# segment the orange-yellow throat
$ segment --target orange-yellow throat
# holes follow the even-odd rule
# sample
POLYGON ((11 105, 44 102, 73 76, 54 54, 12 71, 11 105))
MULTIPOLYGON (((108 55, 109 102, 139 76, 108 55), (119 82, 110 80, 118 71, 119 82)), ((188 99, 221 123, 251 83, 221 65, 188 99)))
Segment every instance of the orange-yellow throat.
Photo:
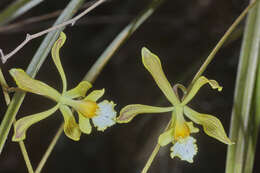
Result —
POLYGON ((96 102, 83 100, 81 101, 79 101, 75 107, 75 109, 81 113, 81 114, 87 118, 91 118, 97 115, 96 114, 96 113, 98 109, 98 106, 96 102))
POLYGON ((182 138, 183 139, 190 135, 190 130, 186 122, 180 123, 177 122, 175 126, 174 135, 174 139, 177 141, 182 138))

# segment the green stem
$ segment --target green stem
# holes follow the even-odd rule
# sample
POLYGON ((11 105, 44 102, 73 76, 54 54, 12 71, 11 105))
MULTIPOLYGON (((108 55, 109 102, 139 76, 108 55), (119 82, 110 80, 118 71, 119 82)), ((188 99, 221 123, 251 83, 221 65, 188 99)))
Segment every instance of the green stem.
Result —
MULTIPOLYGON (((159 151, 160 147, 161 146, 157 143, 153 151, 147 161, 141 173, 147 173, 147 172, 151 165, 154 159, 159 151)), ((167 131, 171 124, 171 120, 170 120, 167 125, 164 131, 164 132, 167 131)))
POLYGON ((256 1, 254 1, 248 6, 247 7, 240 15, 235 21, 229 28, 225 33, 218 43, 217 44, 213 49, 207 58, 202 65, 199 70, 194 77, 191 83, 188 88, 188 90, 201 75, 206 69, 209 64, 213 59, 218 51, 222 46, 229 36, 246 15, 251 8, 255 5, 256 1))
POLYGON ((20 140, 19 145, 21 151, 26 164, 26 166, 28 170, 29 173, 34 173, 30 160, 26 149, 25 145, 23 141, 21 141, 20 140))
MULTIPOLYGON (((257 1, 255 8, 250 11, 247 21, 241 51, 240 57, 235 91, 234 102, 232 113, 231 123, 230 130, 230 137, 236 144, 228 147, 228 151, 226 163, 226 173, 248 173, 252 172, 255 152, 256 135, 258 132, 259 121, 257 121, 259 117, 259 113, 255 118, 254 106, 257 113, 259 105, 254 105, 253 99, 254 99, 254 94, 260 92, 255 90, 256 78, 260 78, 255 74, 259 68, 258 63, 259 58, 260 38, 259 39, 260 31, 260 3, 257 1)), ((255 98, 256 100, 259 98, 255 98)))
MULTIPOLYGON (((35 54, 29 65, 27 69, 26 73, 34 78, 43 63, 50 51, 54 42, 55 42, 58 37, 60 33, 64 28, 65 27, 58 29, 47 34, 39 48, 35 54)), ((10 103, 3 119, 0 126, 0 154, 1 154, 8 135, 12 124, 25 96, 25 92, 16 92, 13 97, 10 103)), ((83 0, 71 0, 71 1, 62 13, 54 24, 55 25, 56 25, 65 21, 66 21, 72 17, 80 6, 82 5, 83 0)))
POLYGON ((64 122, 63 124, 62 122, 62 124, 59 128, 51 142, 46 151, 40 162, 37 167, 35 171, 35 173, 40 173, 48 158, 57 142, 59 138, 63 131, 64 122))

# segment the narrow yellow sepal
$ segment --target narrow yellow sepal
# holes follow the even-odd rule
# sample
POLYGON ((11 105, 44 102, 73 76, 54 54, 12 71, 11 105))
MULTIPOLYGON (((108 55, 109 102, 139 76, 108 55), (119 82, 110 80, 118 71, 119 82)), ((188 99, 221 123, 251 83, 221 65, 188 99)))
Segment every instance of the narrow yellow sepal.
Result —
POLYGON ((143 47, 142 50, 142 61, 145 67, 150 73, 154 79, 159 88, 160 88, 169 101, 174 105, 179 103, 179 101, 177 97, 173 91, 171 84, 170 84, 165 75, 162 68, 160 59, 154 54, 147 49, 148 48, 143 47))
POLYGON ((92 86, 93 85, 89 82, 87 81, 83 81, 81 82, 74 88, 64 93, 64 96, 67 97, 74 99, 75 98, 81 97, 85 97, 86 93, 92 86))
POLYGON ((117 117, 117 122, 120 123, 127 123, 131 121, 135 116, 139 114, 150 113, 156 113, 169 112, 173 110, 175 108, 171 107, 157 107, 145 105, 137 104, 131 104, 133 105, 128 105, 123 108, 120 112, 120 114, 118 118, 117 117))
POLYGON ((218 83, 218 82, 214 80, 210 80, 203 76, 202 76, 196 81, 195 82, 192 87, 187 93, 187 94, 184 98, 181 104, 184 105, 186 105, 196 94, 201 87, 208 83, 213 89, 218 89, 219 92, 220 90, 221 92, 222 88, 218 83))
POLYGON ((9 71, 11 75, 14 79, 18 87, 23 90, 27 92, 29 92, 47 97, 58 102, 61 95, 60 94, 58 91, 46 84, 38 80, 36 80, 32 78, 28 75, 21 69, 18 69, 14 68, 9 71))
POLYGON ((63 45, 65 43, 66 37, 65 33, 61 32, 59 37, 54 44, 51 51, 53 62, 54 60, 55 65, 57 68, 62 80, 63 86, 63 92, 61 93, 64 93, 67 89, 67 83, 65 74, 63 68, 61 64, 60 57, 59 53, 60 49, 63 45))
POLYGON ((46 111, 39 113, 27 116, 20 119, 15 123, 14 128, 14 134, 12 138, 12 141, 16 141, 17 142, 25 139, 26 137, 26 132, 29 127, 34 124, 48 117, 56 111, 59 107, 59 105, 56 105, 56 106, 46 111))
POLYGON ((187 106, 184 107, 184 112, 187 117, 189 118, 194 122, 202 125, 205 133, 210 136, 224 143, 229 145, 234 144, 227 136, 225 131, 219 119, 211 115, 206 114, 202 114, 195 111, 187 106))

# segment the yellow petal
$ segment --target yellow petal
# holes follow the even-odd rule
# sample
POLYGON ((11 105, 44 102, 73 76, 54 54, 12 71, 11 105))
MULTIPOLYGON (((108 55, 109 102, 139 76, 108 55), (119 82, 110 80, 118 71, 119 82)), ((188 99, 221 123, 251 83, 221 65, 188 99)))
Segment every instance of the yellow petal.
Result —
POLYGON ((181 104, 184 105, 186 105, 196 94, 201 87, 208 83, 213 89, 218 89, 219 92, 220 90, 221 92, 222 88, 218 83, 218 82, 214 80, 210 80, 203 76, 201 76, 194 84, 190 90, 184 98, 181 104))
POLYGON ((67 83, 65 74, 63 68, 61 64, 59 52, 60 49, 63 45, 66 39, 66 35, 62 32, 61 32, 59 37, 55 43, 54 44, 52 48, 51 55, 52 53, 52 58, 57 68, 62 80, 63 86, 63 94, 67 89, 67 83))
POLYGON ((171 142, 173 142, 173 129, 170 129, 160 135, 158 140, 158 144, 163 147, 164 146, 170 143, 171 142))
POLYGON ((174 92, 173 91, 172 87, 166 77, 163 71, 160 60, 156 55, 150 52, 147 48, 143 47, 142 50, 142 60, 145 67, 150 73, 159 87, 170 102, 174 105, 179 103, 179 101, 174 92))
POLYGON ((12 140, 13 141, 20 141, 25 139, 26 137, 26 132, 29 127, 34 124, 48 117, 56 111, 59 107, 59 105, 56 105, 56 106, 46 111, 39 113, 27 116, 18 120, 15 124, 14 127, 14 134, 12 140))
POLYGON ((117 117, 117 122, 120 123, 127 123, 131 121, 135 116, 139 114, 150 113, 159 113, 172 111, 175 108, 171 107, 164 107, 166 108, 161 107, 157 107, 145 105, 138 104, 134 104, 132 105, 128 105, 123 108, 120 112, 120 114, 118 118, 117 117))
POLYGON ((81 82, 74 88, 64 93, 66 94, 63 94, 67 97, 72 98, 85 97, 86 93, 92 86, 92 84, 87 81, 83 81, 81 82))
POLYGON ((92 127, 90 123, 90 119, 85 117, 79 112, 78 111, 79 119, 79 127, 82 132, 86 134, 90 134, 92 130, 92 127))
POLYGON ((191 133, 198 133, 199 131, 199 129, 194 126, 193 123, 194 122, 186 122, 187 126, 188 125, 190 132, 191 133))
POLYGON ((95 90, 93 91, 84 98, 84 100, 89 100, 95 102, 104 95, 105 89, 100 89, 102 90, 95 90))
POLYGON ((60 95, 57 90, 40 81, 33 79, 28 75, 21 69, 16 69, 14 68, 9 71, 11 75, 14 79, 19 88, 25 91, 30 92, 36 94, 45 96, 58 102, 60 97, 60 95))
POLYGON ((81 133, 81 132, 77 123, 76 122, 72 112, 71 113, 71 109, 67 106, 65 105, 61 105, 60 108, 60 110, 64 118, 64 131, 66 135, 66 136, 75 141, 78 141, 80 139, 81 133))
POLYGON ((202 125, 205 133, 210 136, 224 143, 229 145, 234 143, 227 137, 227 136, 223 127, 219 119, 211 115, 206 114, 202 114, 197 112, 190 108, 186 106, 184 108, 184 113, 194 122, 202 125))

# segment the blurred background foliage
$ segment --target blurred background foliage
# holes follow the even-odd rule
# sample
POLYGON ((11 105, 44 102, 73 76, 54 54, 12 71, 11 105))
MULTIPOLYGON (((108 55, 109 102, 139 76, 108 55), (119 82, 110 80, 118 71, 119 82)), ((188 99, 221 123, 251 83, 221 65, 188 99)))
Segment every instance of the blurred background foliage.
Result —
MULTIPOLYGON (((247 0, 238 1, 234 0, 203 0, 185 1, 181 0, 165 1, 160 7, 130 38, 116 53, 94 83, 94 89, 106 88, 105 97, 117 103, 116 109, 119 111, 123 106, 133 103, 139 103, 153 105, 168 105, 161 92, 141 63, 140 51, 142 46, 146 46, 160 57, 166 74, 172 84, 179 82, 187 86, 203 61, 228 28, 247 5, 247 0)), ((80 142, 75 142, 62 135, 42 172, 66 172, 127 173, 140 172, 153 149, 156 144, 158 136, 163 130, 170 118, 170 114, 153 115, 155 116, 141 115, 134 119, 131 123, 114 126, 103 133, 95 131, 90 135, 82 135, 80 142)), ((97 58, 122 29, 143 9, 148 5, 151 0, 109 0, 89 14, 81 19, 72 27, 66 27, 67 41, 61 51, 61 58, 68 80, 68 87, 72 88, 80 81, 97 58)), ((242 23, 236 31, 232 40, 227 43, 219 52, 204 74, 211 79, 215 79, 224 87, 222 92, 211 91, 207 86, 202 89, 190 104, 195 108, 219 117, 228 133, 231 114, 237 66, 241 44, 242 32, 244 23, 242 23)), ((169 146, 162 148, 152 165, 149 172, 154 173, 174 172, 179 173, 184 172, 208 172, 215 173, 224 172, 227 146, 207 136, 202 132, 195 135, 198 143, 199 151, 192 164, 169 158, 169 146)), ((27 137, 25 141, 33 167, 37 165, 60 124, 63 120, 61 115, 52 116, 29 129, 27 137)), ((51 26, 56 17, 6 29, 0 26, 0 46, 6 53, 17 46, 25 37, 26 33, 36 33, 51 26)), ((0 172, 27 172, 18 144, 10 141, 12 132, 0 158, 0 172)), ((43 38, 43 36, 32 41, 1 67, 11 87, 15 85, 8 73, 8 69, 15 67, 26 69, 27 66, 43 38)), ((63 9, 69 1, 56 1, 46 0, 11 23, 17 23, 38 16, 49 14, 63 9)), ((48 109, 54 104, 50 100, 32 94, 28 94, 18 114, 17 118, 48 109)), ((41 80, 56 88, 61 90, 61 81, 51 58, 47 58, 36 78, 41 80)), ((4 115, 6 108, 3 97, 1 94, 0 118, 4 115)), ((1 0, 0 5, 0 10, 5 9, 10 2, 9 0, 1 0)), ((257 149, 255 163, 260 159, 257 149)), ((256 163, 254 172, 258 172, 260 168, 256 163)))

